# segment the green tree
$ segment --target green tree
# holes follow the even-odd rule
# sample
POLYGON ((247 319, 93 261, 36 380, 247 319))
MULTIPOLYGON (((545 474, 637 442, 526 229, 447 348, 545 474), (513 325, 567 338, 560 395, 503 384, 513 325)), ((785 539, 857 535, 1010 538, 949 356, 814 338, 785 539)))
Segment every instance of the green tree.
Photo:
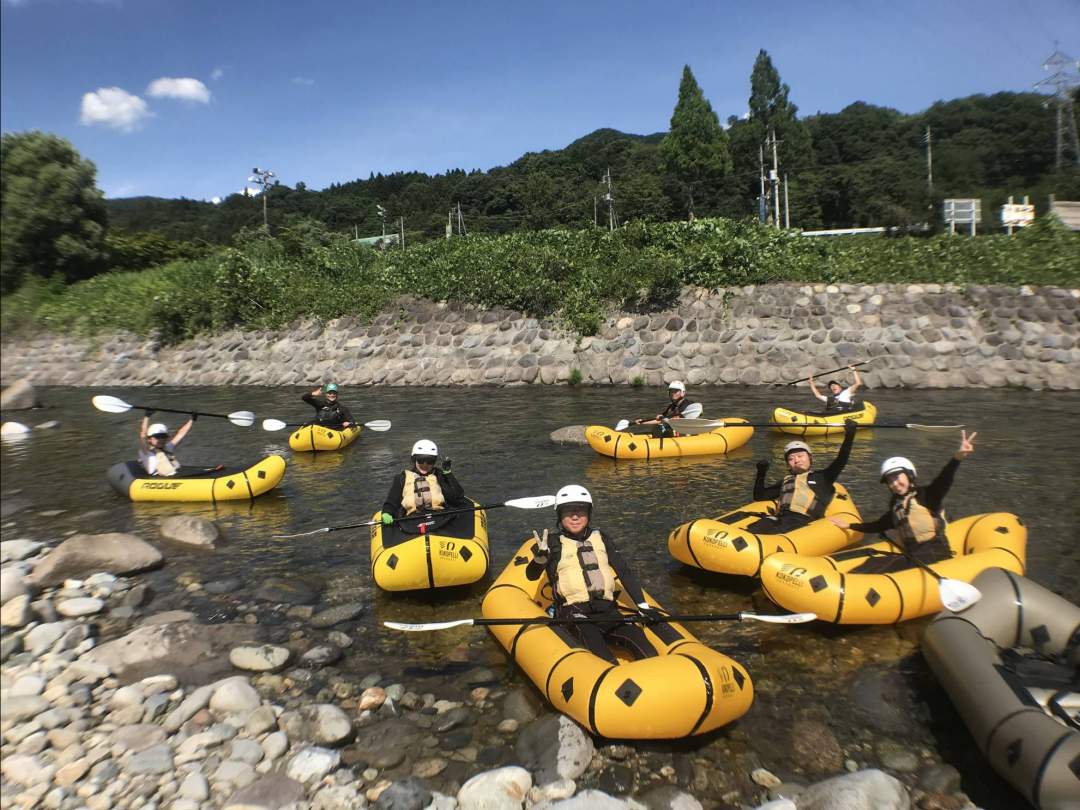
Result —
POLYGON ((710 103, 704 96, 690 68, 686 64, 681 78, 678 101, 671 117, 669 133, 665 136, 660 146, 665 168, 685 186, 689 197, 689 214, 693 218, 695 190, 706 184, 716 184, 733 171, 728 142, 728 137, 710 103))
POLYGON ((70 281, 91 276, 103 267, 107 215, 102 192, 95 187, 96 168, 92 162, 82 158, 68 141, 51 134, 33 131, 4 135, 0 141, 0 291, 7 293, 14 289, 30 274, 46 278, 58 274, 70 281))
POLYGON ((813 159, 810 134, 806 126, 797 119, 798 108, 790 99, 790 86, 780 81, 780 76, 766 50, 760 50, 751 73, 751 94, 749 100, 749 119, 763 139, 771 130, 781 144, 782 162, 785 169, 796 170, 809 165, 813 159))

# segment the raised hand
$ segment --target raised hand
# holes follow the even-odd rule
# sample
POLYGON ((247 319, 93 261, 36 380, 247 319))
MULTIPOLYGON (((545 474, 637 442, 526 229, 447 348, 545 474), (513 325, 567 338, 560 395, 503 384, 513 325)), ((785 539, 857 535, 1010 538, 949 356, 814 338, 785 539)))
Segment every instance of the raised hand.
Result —
POLYGON ((537 545, 537 551, 544 553, 548 552, 549 548, 548 546, 549 530, 544 528, 542 535, 535 530, 532 531, 533 538, 537 545))
POLYGON ((964 429, 961 432, 961 443, 959 448, 955 455, 956 460, 962 460, 974 452, 974 440, 977 436, 977 432, 973 432, 969 437, 964 429))

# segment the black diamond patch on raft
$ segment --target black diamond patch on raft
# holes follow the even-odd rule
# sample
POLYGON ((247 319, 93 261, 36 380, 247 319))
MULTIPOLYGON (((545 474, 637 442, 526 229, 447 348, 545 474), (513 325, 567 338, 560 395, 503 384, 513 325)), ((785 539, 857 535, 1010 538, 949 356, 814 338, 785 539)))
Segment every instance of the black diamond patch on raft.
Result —
POLYGON ((1010 743, 1006 748, 1007 762, 1009 766, 1014 766, 1021 756, 1022 748, 1022 738, 1018 738, 1010 743))
POLYGON ((235 487, 236 483, 234 480, 230 480, 226 482, 226 487, 230 489, 235 487))
POLYGON ((1031 636, 1036 648, 1043 646, 1050 641, 1050 633, 1045 625, 1039 625, 1031 630, 1031 636))
POLYGON ((566 681, 564 682, 561 688, 561 693, 564 699, 564 701, 569 702, 573 694, 574 690, 573 677, 571 677, 566 681))
POLYGON ((400 559, 393 553, 387 560, 387 566, 392 570, 394 570, 400 559))
POLYGON ((999 526, 995 528, 995 532, 1003 534, 1007 534, 1009 531, 1008 527, 1003 526, 999 526))
POLYGON ((632 451, 636 450, 637 445, 635 443, 631 443, 628 445, 628 449, 632 451))
POLYGON ((866 600, 871 607, 874 607, 880 601, 881 597, 879 593, 875 589, 871 587, 866 594, 866 600))
POLYGON ((1080 754, 1069 763, 1068 767, 1074 774, 1080 780, 1080 754))
POLYGON ((460 555, 467 563, 473 554, 467 547, 463 547, 460 552, 460 555))
POLYGON ((263 470, 259 470, 256 476, 260 479, 265 479, 267 473, 263 470))
POLYGON ((809 580, 809 583, 812 589, 815 593, 827 587, 827 581, 822 575, 818 575, 809 580))
POLYGON ((742 689, 745 681, 745 677, 739 669, 733 667, 733 677, 740 690, 742 689))
POLYGON ((643 690, 631 679, 628 678, 616 691, 615 695, 628 707, 632 706, 643 690))
POLYGON ((737 551, 741 551, 746 548, 748 544, 746 540, 740 536, 739 536, 731 543, 737 551))

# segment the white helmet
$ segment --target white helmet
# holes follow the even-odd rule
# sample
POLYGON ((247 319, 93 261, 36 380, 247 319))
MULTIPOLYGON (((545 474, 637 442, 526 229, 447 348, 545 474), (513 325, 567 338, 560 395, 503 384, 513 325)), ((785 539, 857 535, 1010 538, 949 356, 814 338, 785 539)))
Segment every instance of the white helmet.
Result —
POLYGON ((154 423, 148 427, 147 435, 151 437, 162 435, 169 435, 170 431, 166 425, 162 423, 154 423))
POLYGON ((563 506, 571 504, 587 504, 591 507, 593 503, 591 495, 588 490, 581 486, 576 484, 562 487, 556 494, 555 507, 557 512, 563 506))
POLYGON ((907 472, 909 476, 913 481, 916 477, 916 469, 913 463, 908 459, 904 457, 889 457, 881 464, 881 481, 884 482, 889 475, 902 471, 907 472))
POLYGON ((435 443, 429 440, 421 439, 416 442, 412 447, 411 456, 427 456, 438 457, 438 449, 435 443))
POLYGON ((668 391, 675 390, 685 392, 686 388, 683 382, 679 380, 672 380, 668 385, 668 391))
POLYGON ((794 440, 785 445, 783 452, 785 459, 790 453, 798 451, 803 451, 812 456, 812 452, 809 446, 804 442, 798 440, 794 440))

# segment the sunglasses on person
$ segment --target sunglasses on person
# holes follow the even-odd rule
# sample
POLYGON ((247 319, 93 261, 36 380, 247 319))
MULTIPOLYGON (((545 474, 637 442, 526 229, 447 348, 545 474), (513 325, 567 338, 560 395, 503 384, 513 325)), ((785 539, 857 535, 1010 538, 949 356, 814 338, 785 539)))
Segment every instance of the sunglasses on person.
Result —
POLYGON ((437 457, 431 456, 415 456, 414 461, 418 464, 430 465, 434 465, 437 461, 437 457))

